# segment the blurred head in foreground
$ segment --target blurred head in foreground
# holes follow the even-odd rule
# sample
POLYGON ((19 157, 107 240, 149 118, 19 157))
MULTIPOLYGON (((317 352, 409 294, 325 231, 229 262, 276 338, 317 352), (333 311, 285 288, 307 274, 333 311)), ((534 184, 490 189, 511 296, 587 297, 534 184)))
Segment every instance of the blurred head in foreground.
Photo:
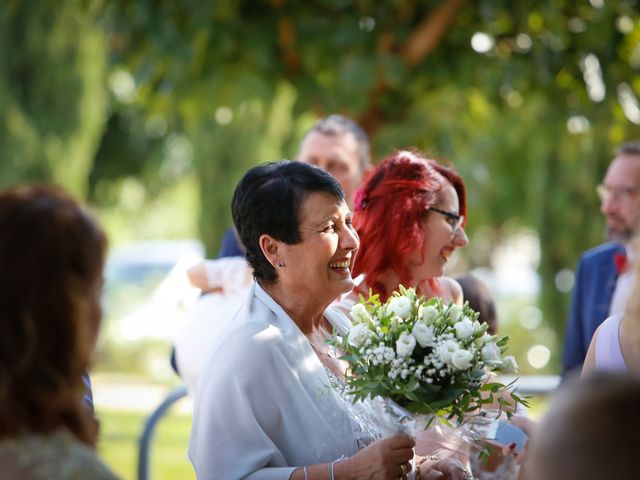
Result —
POLYGON ((101 319, 100 299, 107 238, 94 219, 69 196, 61 190, 51 187, 36 186, 17 188, 0 192, 0 351, 0 439, 30 433, 47 434, 64 427, 82 441, 91 444, 95 439, 95 428, 91 421, 91 416, 82 400, 85 389, 82 376, 89 364, 101 319))
POLYGON ((552 406, 543 419, 532 444, 530 457, 526 465, 527 479, 544 480, 590 480, 636 478, 638 470, 637 447, 637 437, 640 430, 640 379, 628 373, 595 371, 561 389, 552 401, 552 406))

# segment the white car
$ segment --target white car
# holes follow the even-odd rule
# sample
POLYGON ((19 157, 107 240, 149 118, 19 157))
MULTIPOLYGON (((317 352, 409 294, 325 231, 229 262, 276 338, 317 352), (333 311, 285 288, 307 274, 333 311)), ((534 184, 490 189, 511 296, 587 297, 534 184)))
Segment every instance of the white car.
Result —
POLYGON ((194 240, 154 240, 130 243, 116 248, 108 259, 105 271, 104 306, 106 322, 104 335, 116 341, 133 341, 149 338, 172 340, 184 321, 184 313, 192 306, 199 295, 200 291, 191 285, 186 275, 188 269, 203 259, 204 248, 201 242, 194 240))

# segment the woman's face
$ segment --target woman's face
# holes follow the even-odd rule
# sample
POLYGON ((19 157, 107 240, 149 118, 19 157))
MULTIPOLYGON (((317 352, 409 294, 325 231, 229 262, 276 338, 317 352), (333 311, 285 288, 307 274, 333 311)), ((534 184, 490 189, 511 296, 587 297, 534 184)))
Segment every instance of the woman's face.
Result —
POLYGON ((406 260, 412 280, 415 284, 431 278, 442 276, 448 259, 455 250, 468 244, 468 239, 462 226, 455 228, 456 220, 455 216, 459 215, 459 199, 453 186, 448 181, 439 194, 432 210, 427 211, 421 225, 423 238, 423 244, 421 248, 408 255, 406 260), (453 215, 448 215, 442 212, 448 212, 453 215))
POLYGON ((355 254, 359 246, 359 239, 351 223, 351 214, 345 202, 337 199, 331 194, 323 192, 314 192, 307 196, 299 211, 299 230, 303 241, 294 245, 280 244, 279 252, 285 267, 278 269, 278 282, 289 294, 299 296, 301 302, 318 302, 319 307, 325 306, 342 294, 350 291, 354 285, 351 272, 355 254))

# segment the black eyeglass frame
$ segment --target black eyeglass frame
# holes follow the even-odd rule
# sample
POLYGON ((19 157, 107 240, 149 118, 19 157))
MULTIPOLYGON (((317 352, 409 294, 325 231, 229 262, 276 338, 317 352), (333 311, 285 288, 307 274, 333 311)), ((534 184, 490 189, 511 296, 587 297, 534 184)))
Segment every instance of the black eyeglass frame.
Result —
POLYGON ((434 207, 430 207, 427 209, 439 213, 444 216, 448 219, 455 221, 455 224, 449 224, 452 228, 452 236, 455 236, 462 226, 464 222, 464 215, 458 214, 448 211, 434 207))

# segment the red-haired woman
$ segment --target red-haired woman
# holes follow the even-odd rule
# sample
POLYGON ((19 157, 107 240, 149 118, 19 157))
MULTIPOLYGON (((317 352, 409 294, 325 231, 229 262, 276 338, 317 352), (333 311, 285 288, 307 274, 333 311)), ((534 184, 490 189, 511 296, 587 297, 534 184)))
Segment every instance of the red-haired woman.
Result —
POLYGON ((101 320, 100 296, 106 247, 106 238, 101 228, 74 200, 59 190, 46 187, 26 187, 0 192, 0 356, 0 477, 4 480, 68 479, 85 478, 108 480, 116 478, 97 457, 94 450, 97 430, 92 414, 83 399, 85 388, 83 376, 90 362, 101 320))
POLYGON ((407 287, 414 287, 425 297, 439 296, 449 301, 462 302, 462 289, 455 280, 443 276, 446 263, 455 249, 468 245, 468 239, 464 230, 466 207, 465 187, 461 177, 451 169, 446 168, 416 152, 397 151, 383 161, 357 193, 353 222, 361 241, 361 246, 354 265, 354 276, 364 274, 364 280, 354 292, 366 294, 370 288, 385 300, 401 284, 407 287))
MULTIPOLYGON (((356 194, 353 224, 360 238, 360 246, 353 268, 356 288, 333 305, 343 312, 350 310, 360 295, 367 296, 370 289, 384 301, 401 285, 414 288, 428 298, 436 296, 461 304, 463 299, 461 286, 453 279, 444 276, 445 265, 455 249, 468 245, 468 239, 464 230, 466 207, 465 187, 460 176, 452 170, 424 157, 420 153, 402 150, 392 154, 379 164, 365 183, 356 194)), ((418 437, 415 454, 438 458, 436 454, 467 461, 467 448, 454 438, 443 437, 434 431, 418 437)))

